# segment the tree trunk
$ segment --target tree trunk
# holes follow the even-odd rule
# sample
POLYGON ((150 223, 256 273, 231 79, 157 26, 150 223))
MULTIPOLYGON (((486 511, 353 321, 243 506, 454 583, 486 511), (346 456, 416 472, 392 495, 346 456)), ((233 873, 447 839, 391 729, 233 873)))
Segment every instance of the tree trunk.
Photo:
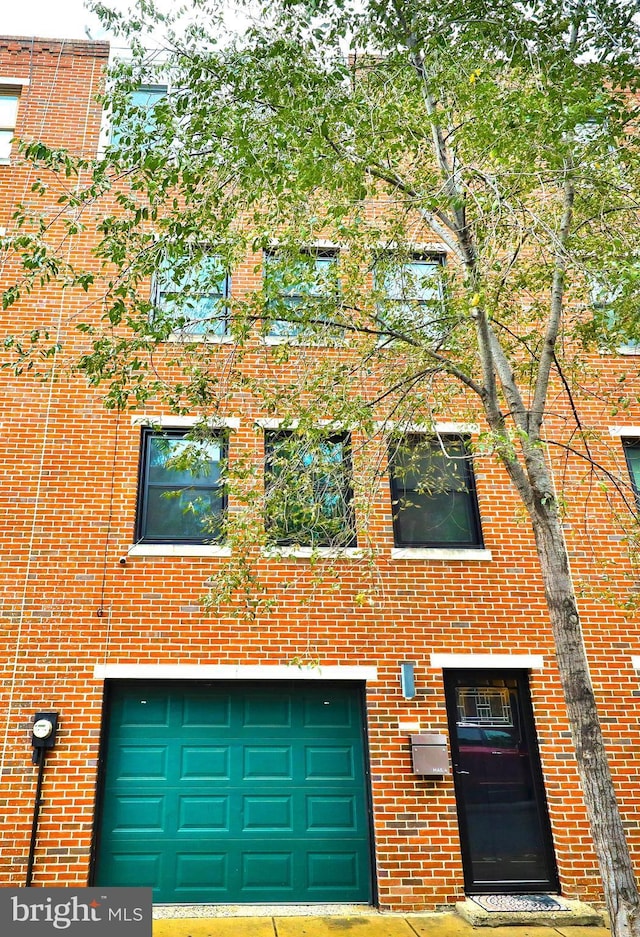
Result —
POLYGON ((530 512, 539 556, 549 614, 554 637, 560 676, 576 753, 576 759, 611 923, 612 934, 616 937, 640 937, 640 898, 608 763, 591 680, 574 590, 570 574, 567 548, 555 505, 540 499, 530 512))

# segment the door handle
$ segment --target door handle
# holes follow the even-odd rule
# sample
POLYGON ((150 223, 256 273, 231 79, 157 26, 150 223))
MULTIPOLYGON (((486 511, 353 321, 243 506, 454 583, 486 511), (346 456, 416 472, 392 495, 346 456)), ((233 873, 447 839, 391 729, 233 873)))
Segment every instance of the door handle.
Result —
POLYGON ((470 773, 469 771, 463 770, 456 770, 455 773, 459 775, 469 775, 470 773))

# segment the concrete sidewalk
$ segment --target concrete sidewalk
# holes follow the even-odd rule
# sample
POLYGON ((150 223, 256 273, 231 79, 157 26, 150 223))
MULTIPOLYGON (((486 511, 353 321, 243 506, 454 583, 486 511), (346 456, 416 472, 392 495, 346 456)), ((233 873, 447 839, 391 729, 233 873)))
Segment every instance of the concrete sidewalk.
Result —
POLYGON ((598 926, 552 925, 519 925, 478 928, 468 923, 455 913, 393 915, 373 912, 347 916, 286 916, 206 918, 166 918, 153 921, 153 937, 611 937, 608 928, 598 926))

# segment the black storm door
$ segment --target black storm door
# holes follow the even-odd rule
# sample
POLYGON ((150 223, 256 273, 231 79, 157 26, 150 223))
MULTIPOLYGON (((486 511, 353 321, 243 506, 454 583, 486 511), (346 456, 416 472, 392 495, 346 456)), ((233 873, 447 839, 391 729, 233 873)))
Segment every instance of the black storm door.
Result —
POLYGON ((471 893, 539 893, 558 890, 558 881, 526 672, 492 673, 473 671, 445 673, 445 682, 458 817, 461 837, 466 892, 471 893))

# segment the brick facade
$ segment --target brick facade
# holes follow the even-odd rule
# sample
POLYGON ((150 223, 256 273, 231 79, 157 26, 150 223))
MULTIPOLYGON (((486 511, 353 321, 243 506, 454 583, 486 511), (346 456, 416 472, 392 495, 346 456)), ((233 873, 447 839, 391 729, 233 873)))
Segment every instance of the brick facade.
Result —
MULTIPOLYGON (((380 480, 367 527, 376 552, 373 600, 360 601, 369 574, 357 558, 336 559, 323 582, 305 558, 260 559, 260 570, 278 606, 254 622, 205 610, 199 602, 208 578, 224 557, 133 554, 141 429, 131 413, 117 415, 102 408, 101 393, 66 371, 63 357, 81 341, 73 327, 87 297, 47 290, 29 296, 3 314, 3 333, 39 326, 59 335, 65 348, 53 383, 2 372, 2 530, 0 604, 3 654, 0 697, 2 758, 0 884, 23 885, 31 825, 36 770, 31 763, 30 728, 33 712, 50 709, 60 711, 59 741, 47 760, 34 874, 34 885, 89 885, 103 716, 104 679, 95 670, 120 665, 260 665, 264 668, 317 660, 321 667, 378 667, 366 688, 367 730, 377 904, 384 909, 412 911, 451 904, 465 893, 452 773, 438 780, 414 775, 408 735, 418 730, 448 734, 442 667, 433 664, 432 654, 539 655, 544 663, 529 670, 529 683, 562 895, 598 902, 601 893, 560 688, 532 535, 504 471, 492 457, 476 459, 476 481, 485 548, 491 557, 474 560, 394 557, 388 480, 380 480), (400 691, 399 664, 415 660, 416 697, 408 701, 400 691)), ((583 464, 559 451, 550 453, 557 476, 571 493, 567 534, 593 676, 621 806, 635 857, 640 854, 640 824, 638 820, 639 676, 631 659, 640 653, 634 574, 605 493, 585 481, 583 464)), ((102 116, 96 99, 109 49, 104 43, 5 39, 0 40, 0 78, 22 79, 16 134, 90 155, 97 151, 102 116)), ((640 415, 630 408, 615 417, 594 391, 612 385, 638 359, 608 357, 592 361, 581 405, 584 423, 602 430, 593 450, 612 469, 625 470, 620 436, 608 433, 613 423, 629 435, 640 435, 640 415)), ((223 416, 240 421, 231 433, 230 460, 249 454, 261 460, 263 442, 254 422, 265 413, 237 398, 223 416)), ((21 162, 15 152, 10 165, 0 165, 0 226, 10 230, 15 203, 29 197, 34 170, 21 162)), ((243 366, 255 377, 271 371, 270 349, 257 345, 245 354, 243 366)), ((252 256, 234 274, 234 291, 259 286, 258 256, 252 256)), ((559 438, 567 434, 560 395, 550 408, 559 438)), ((230 352, 225 344, 211 347, 211 360, 224 367, 230 352)), ((88 256, 90 237, 78 236, 71 245, 75 256, 88 256)), ((2 279, 9 284, 13 270, 6 260, 2 279)))

